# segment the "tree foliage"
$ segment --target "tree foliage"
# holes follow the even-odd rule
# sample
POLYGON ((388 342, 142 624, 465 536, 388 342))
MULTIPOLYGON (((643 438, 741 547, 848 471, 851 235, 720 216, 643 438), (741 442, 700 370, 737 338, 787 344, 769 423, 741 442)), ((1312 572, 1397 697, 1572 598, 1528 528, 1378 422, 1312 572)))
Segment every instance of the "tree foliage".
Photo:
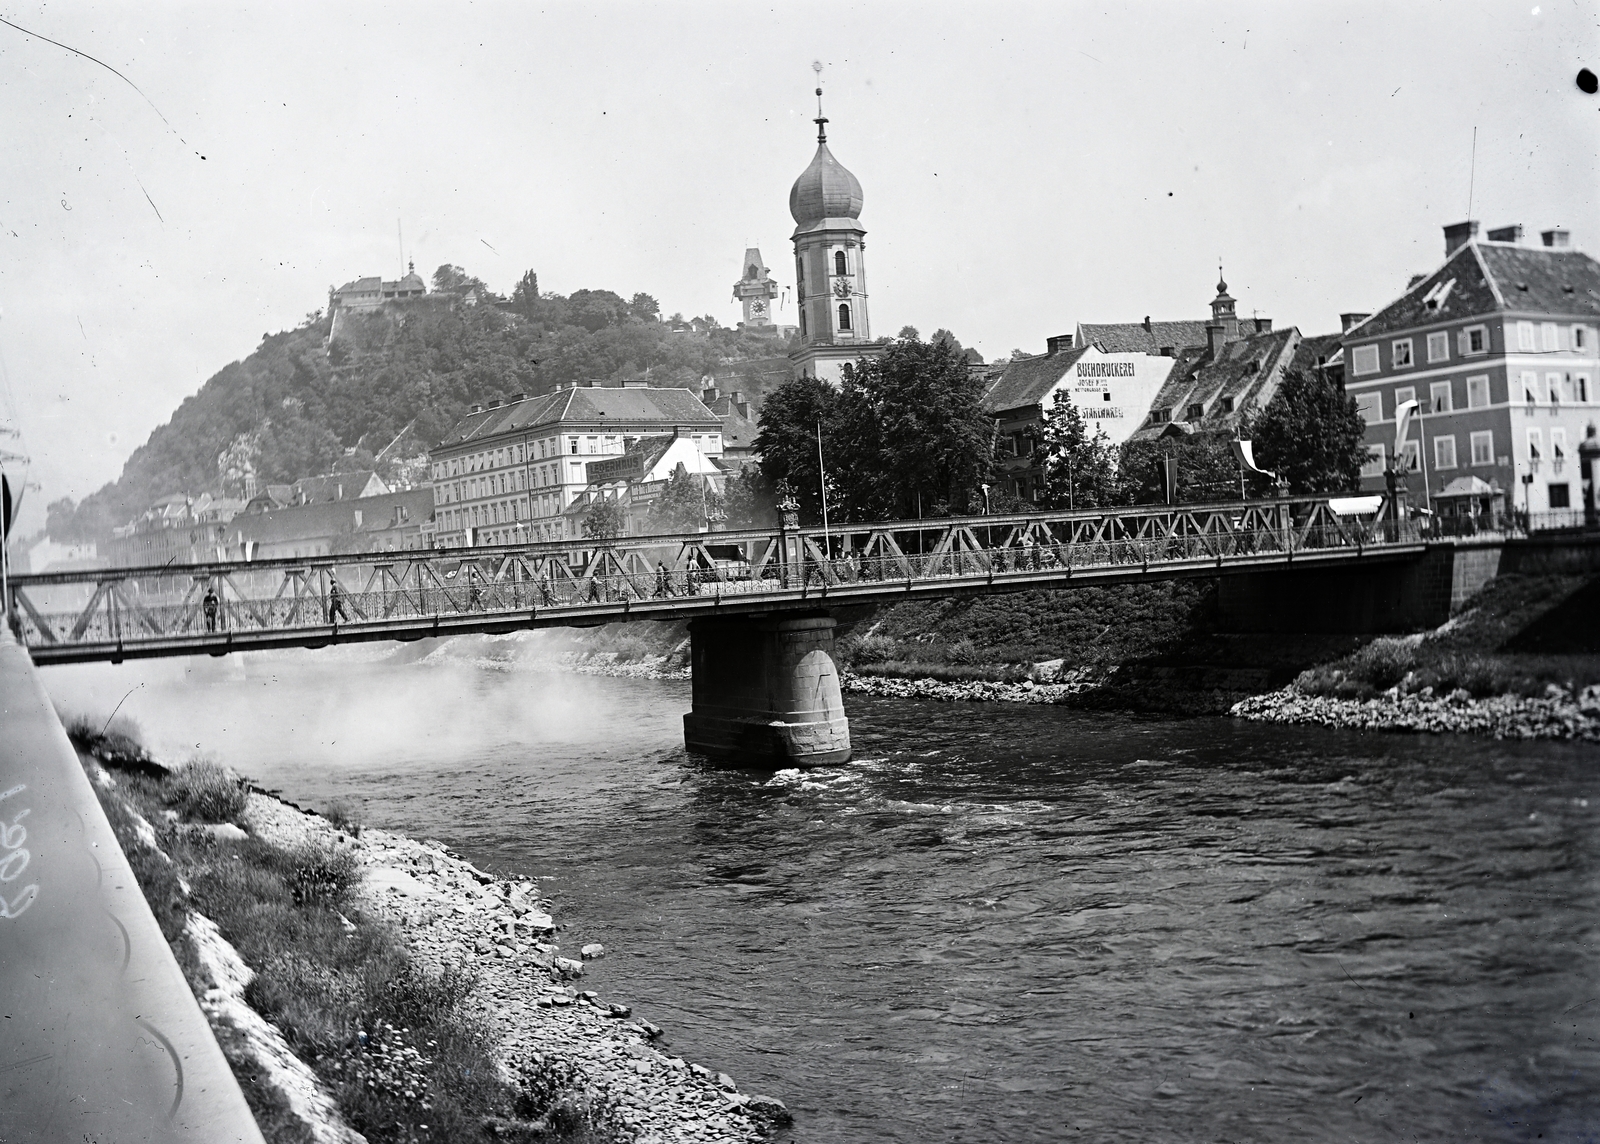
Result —
POLYGON ((1332 380, 1299 370, 1288 371, 1272 400, 1250 425, 1258 465, 1285 478, 1293 495, 1336 493, 1359 489, 1361 467, 1366 458, 1365 423, 1357 411, 1356 401, 1332 380))
POLYGON ((1045 423, 1042 435, 1043 465, 1049 507, 1060 509, 1087 509, 1117 504, 1120 493, 1118 454, 1103 429, 1090 436, 1080 411, 1065 392, 1058 391, 1045 423))
POLYGON ((699 531, 707 527, 712 519, 719 519, 724 515, 723 496, 713 488, 708 486, 702 477, 689 475, 681 465, 674 472, 652 506, 650 516, 650 531, 657 533, 679 533, 699 531))
POLYGON ((830 517, 843 522, 962 513, 981 509, 981 485, 991 474, 993 421, 979 406, 983 383, 968 372, 965 352, 951 335, 925 342, 908 336, 886 344, 881 355, 845 365, 840 389, 811 377, 793 380, 769 395, 763 408, 755 448, 761 458, 761 477, 771 489, 788 480, 805 523, 821 522, 822 493, 818 453, 820 431, 830 517))
MULTIPOLYGON (((1161 504, 1167 500, 1162 462, 1169 456, 1177 461, 1177 500, 1181 503, 1215 502, 1241 499, 1241 469, 1232 449, 1233 433, 1218 429, 1146 440, 1127 441, 1122 445, 1119 469, 1122 502, 1128 504, 1161 504)), ((1245 496, 1260 496, 1270 490, 1265 478, 1245 474, 1245 496)))
POLYGON ((594 503, 583 521, 582 531, 585 538, 594 539, 609 539, 619 536, 625 527, 626 519, 625 508, 617 498, 605 498, 594 503))

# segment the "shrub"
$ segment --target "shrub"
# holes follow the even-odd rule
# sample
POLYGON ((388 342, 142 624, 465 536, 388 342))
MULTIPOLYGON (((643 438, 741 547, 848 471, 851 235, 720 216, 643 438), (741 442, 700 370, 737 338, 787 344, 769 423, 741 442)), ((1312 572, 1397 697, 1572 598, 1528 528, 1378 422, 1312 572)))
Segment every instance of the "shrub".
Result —
POLYGON ((849 662, 856 664, 873 664, 885 662, 894 656, 898 650, 898 642, 890 637, 874 634, 870 634, 848 642, 845 655, 849 662))
POLYGON ((323 816, 332 826, 358 838, 364 825, 358 809, 345 799, 337 799, 329 804, 323 816))
POLYGON ((362 875, 361 865, 351 850, 319 841, 311 841, 280 852, 284 880, 297 904, 316 903, 335 905, 347 899, 362 875))
POLYGON ((164 784, 165 802, 176 807, 186 819, 207 822, 231 821, 242 813, 247 803, 247 794, 240 782, 223 768, 208 760, 196 758, 168 778, 164 784))
POLYGON ((966 666, 978 663, 981 659, 978 648, 971 638, 963 637, 948 645, 945 650, 945 659, 948 664, 960 666, 966 666))
POLYGON ((1406 641, 1392 638, 1378 638, 1348 658, 1348 675, 1369 684, 1377 690, 1385 690, 1399 684, 1417 663, 1414 647, 1406 641))

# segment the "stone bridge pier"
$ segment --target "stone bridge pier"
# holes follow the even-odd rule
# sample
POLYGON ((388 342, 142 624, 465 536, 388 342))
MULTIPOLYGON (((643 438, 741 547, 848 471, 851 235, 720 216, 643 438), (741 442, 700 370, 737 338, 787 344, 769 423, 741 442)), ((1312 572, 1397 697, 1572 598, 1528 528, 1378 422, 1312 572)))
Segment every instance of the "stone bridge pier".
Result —
POLYGON ((838 672, 833 658, 835 619, 825 614, 696 619, 691 622, 692 710, 684 716, 686 746, 694 752, 729 762, 782 767, 831 765, 848 761, 851 749, 838 672))

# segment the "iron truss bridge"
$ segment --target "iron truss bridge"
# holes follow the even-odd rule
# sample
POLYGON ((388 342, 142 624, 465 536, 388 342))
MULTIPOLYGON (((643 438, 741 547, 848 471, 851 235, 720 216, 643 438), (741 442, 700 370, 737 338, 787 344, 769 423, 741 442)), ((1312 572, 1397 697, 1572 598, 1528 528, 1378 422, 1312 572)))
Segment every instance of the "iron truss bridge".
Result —
POLYGON ((631 537, 614 540, 392 552, 18 575, 10 581, 8 608, 35 662, 46 664, 244 651, 604 623, 821 609, 902 599, 1201 576, 1274 568, 1415 557, 1425 548, 1413 521, 1336 515, 1326 499, 1303 498, 1207 505, 883 522, 846 526, 631 537))

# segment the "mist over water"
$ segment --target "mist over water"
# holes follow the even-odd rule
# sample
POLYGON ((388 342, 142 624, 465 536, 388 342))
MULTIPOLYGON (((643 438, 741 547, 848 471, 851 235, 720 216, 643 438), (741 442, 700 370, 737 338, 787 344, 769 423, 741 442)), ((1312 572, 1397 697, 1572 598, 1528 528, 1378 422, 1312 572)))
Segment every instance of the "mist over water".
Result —
POLYGON ((1600 847, 1595 748, 1359 734, 1203 720, 1155 720, 1045 708, 847 698, 858 757, 849 765, 805 773, 722 769, 687 756, 680 745, 688 684, 555 675, 468 656, 403 665, 344 650, 235 660, 46 669, 44 681, 64 709, 107 713, 120 697, 152 746, 172 758, 202 750, 307 807, 346 798, 376 826, 443 840, 491 870, 535 875, 555 903, 564 947, 601 940, 609 954, 589 968, 588 985, 667 1029, 669 1049, 785 1100, 797 1114, 796 1141, 1307 1140, 1594 1140, 1600 1123, 1600 847))

